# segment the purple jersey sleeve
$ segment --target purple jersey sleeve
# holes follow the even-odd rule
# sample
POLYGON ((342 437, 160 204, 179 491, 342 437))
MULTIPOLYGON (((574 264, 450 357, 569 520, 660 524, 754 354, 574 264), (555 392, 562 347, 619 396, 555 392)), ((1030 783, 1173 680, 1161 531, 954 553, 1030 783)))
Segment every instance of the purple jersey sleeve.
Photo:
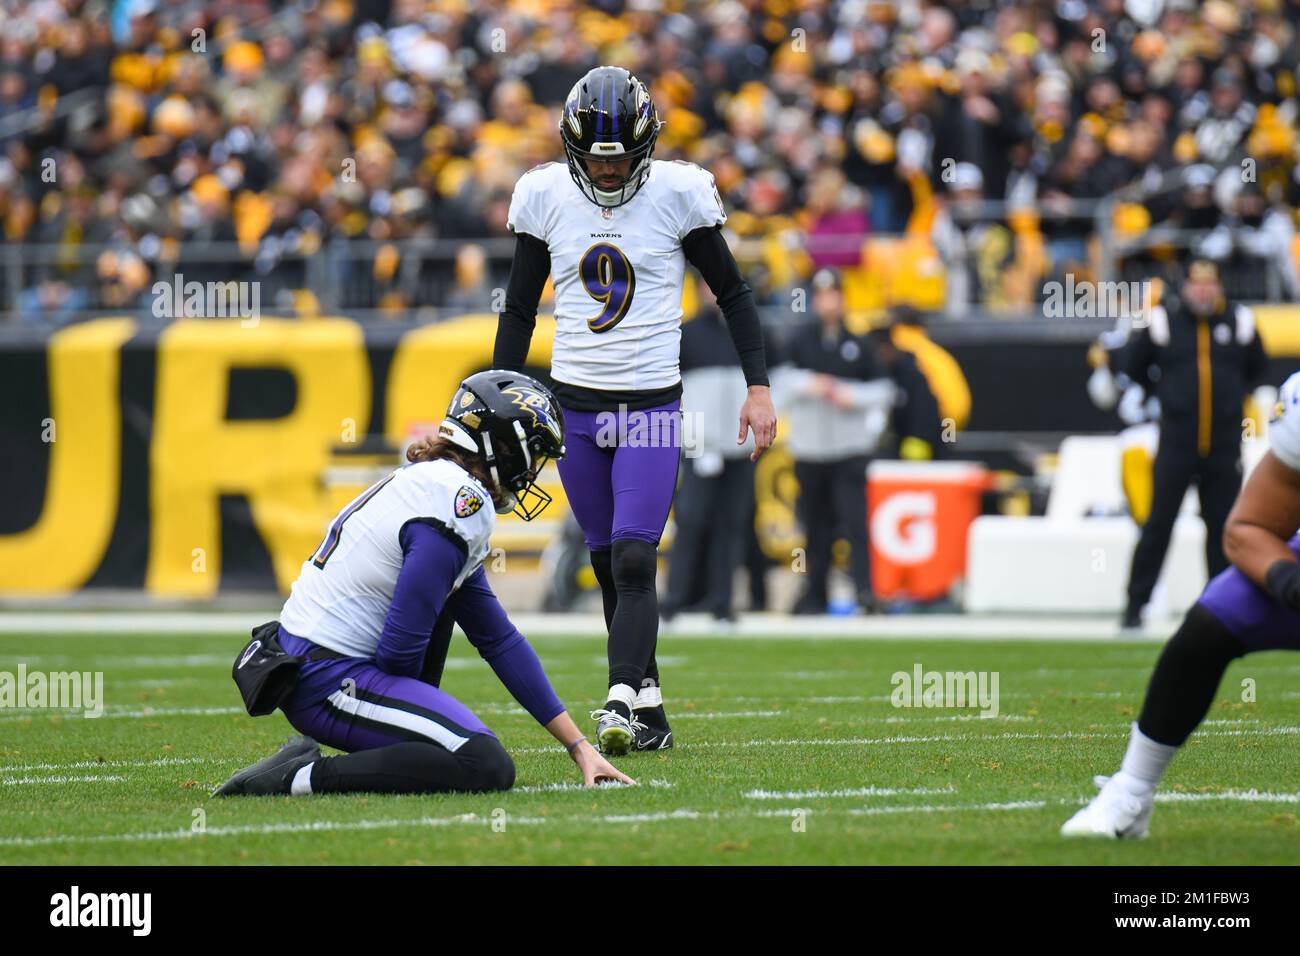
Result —
POLYGON ((375 656, 376 665, 385 672, 400 676, 418 677, 434 626, 465 563, 465 551, 435 527, 417 520, 408 522, 401 530, 400 541, 404 553, 403 565, 396 582, 393 599, 380 636, 375 656))
POLYGON ((564 711, 564 707, 552 687, 533 648, 509 619, 487 581, 485 571, 480 566, 447 601, 448 609, 471 642, 517 701, 543 726, 564 711))

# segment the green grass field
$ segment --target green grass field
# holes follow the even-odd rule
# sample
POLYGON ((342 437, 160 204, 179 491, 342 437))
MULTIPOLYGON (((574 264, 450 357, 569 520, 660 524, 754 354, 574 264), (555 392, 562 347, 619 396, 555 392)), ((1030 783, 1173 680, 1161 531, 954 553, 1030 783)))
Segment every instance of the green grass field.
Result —
MULTIPOLYGON (((1293 864, 1300 856, 1300 657, 1275 652, 1238 661, 1229 672, 1207 723, 1173 764, 1146 842, 1064 842, 1056 828, 1094 790, 1091 777, 1115 770, 1158 648, 1155 643, 818 640, 672 637, 661 640, 661 664, 678 747, 669 753, 632 755, 617 762, 642 786, 582 791, 569 758, 510 698, 463 638, 456 639, 443 686, 479 712, 517 759, 516 791, 480 796, 360 796, 211 800, 207 794, 233 771, 273 751, 292 731, 283 717, 248 718, 229 675, 230 661, 244 636, 0 635, 0 670, 103 670, 107 713, 97 720, 49 711, 0 710, 0 863, 13 864, 1053 864, 1293 864), (920 663, 926 670, 999 672, 1000 715, 982 720, 974 710, 894 708, 891 675, 920 663), (1257 702, 1241 702, 1243 679, 1255 680, 1257 702)), ((558 691, 585 730, 604 684, 603 643, 575 636, 534 641, 558 691)))

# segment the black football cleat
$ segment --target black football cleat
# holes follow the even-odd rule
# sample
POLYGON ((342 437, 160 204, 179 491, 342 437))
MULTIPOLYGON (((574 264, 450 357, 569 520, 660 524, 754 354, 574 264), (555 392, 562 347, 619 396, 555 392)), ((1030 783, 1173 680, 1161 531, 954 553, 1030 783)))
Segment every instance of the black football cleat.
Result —
POLYGON ((322 758, 319 744, 309 737, 302 736, 292 738, 274 754, 236 773, 213 792, 212 796, 263 795, 289 794, 294 776, 302 766, 322 758))
POLYGON ((662 709, 658 707, 653 709, 634 711, 632 725, 634 736, 633 750, 638 751, 664 750, 673 748, 673 735, 662 709))

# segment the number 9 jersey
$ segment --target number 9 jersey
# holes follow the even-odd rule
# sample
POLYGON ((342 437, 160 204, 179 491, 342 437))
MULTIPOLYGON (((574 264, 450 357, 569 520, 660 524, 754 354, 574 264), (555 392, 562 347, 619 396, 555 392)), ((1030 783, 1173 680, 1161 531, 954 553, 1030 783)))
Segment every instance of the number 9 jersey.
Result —
POLYGON ((653 390, 671 387, 679 382, 681 304, 685 265, 682 241, 693 230, 725 224, 726 216, 712 175, 695 164, 678 161, 653 161, 649 179, 631 200, 622 206, 602 208, 575 195, 569 170, 563 163, 548 163, 530 170, 516 184, 507 221, 512 232, 531 235, 548 245, 555 292, 556 328, 551 366, 551 377, 566 384, 601 390, 653 390))

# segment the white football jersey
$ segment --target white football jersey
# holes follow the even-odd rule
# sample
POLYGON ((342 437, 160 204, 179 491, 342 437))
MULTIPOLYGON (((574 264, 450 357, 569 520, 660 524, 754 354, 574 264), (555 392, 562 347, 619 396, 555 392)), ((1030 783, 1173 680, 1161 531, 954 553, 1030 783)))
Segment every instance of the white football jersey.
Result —
POLYGON ((725 224, 726 216, 712 175, 695 164, 653 160, 649 178, 629 203, 604 211, 580 194, 565 163, 549 163, 532 169, 519 180, 513 195, 507 223, 513 232, 533 235, 549 246, 555 297, 556 326, 551 374, 559 382, 602 390, 652 390, 670 387, 679 381, 681 304, 685 264, 681 240, 696 228, 725 224))
POLYGON ((369 657, 375 653, 404 559, 400 536, 403 526, 414 519, 434 526, 464 543, 467 558, 454 584, 453 590, 480 566, 486 556, 496 516, 491 497, 482 484, 457 464, 445 459, 404 465, 357 497, 334 518, 319 548, 304 564, 280 615, 280 622, 289 633, 350 656, 369 657))
POLYGON ((1291 375, 1281 387, 1271 420, 1268 435, 1271 450, 1278 459, 1289 468, 1300 471, 1300 371, 1291 375))

